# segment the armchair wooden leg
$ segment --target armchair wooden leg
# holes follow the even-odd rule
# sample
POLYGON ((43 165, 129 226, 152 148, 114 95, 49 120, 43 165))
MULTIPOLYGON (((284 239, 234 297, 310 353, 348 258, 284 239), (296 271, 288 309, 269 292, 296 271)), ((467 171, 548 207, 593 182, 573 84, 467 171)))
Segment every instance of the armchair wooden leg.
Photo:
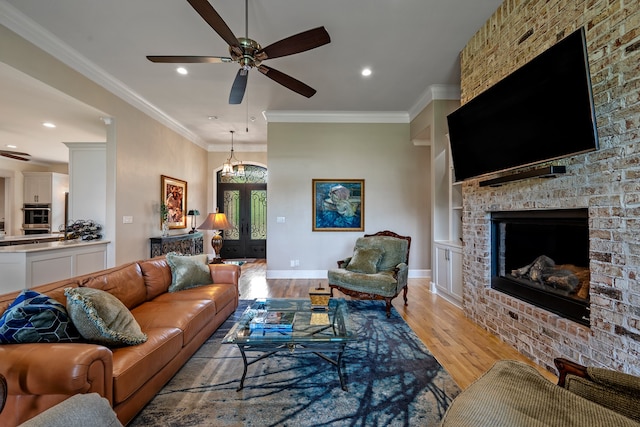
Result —
POLYGON ((408 305, 407 294, 408 290, 408 286, 406 284, 403 290, 403 294, 404 304, 405 306, 408 305))
POLYGON ((391 298, 385 298, 386 302, 386 317, 389 318, 390 318, 391 302, 391 298))

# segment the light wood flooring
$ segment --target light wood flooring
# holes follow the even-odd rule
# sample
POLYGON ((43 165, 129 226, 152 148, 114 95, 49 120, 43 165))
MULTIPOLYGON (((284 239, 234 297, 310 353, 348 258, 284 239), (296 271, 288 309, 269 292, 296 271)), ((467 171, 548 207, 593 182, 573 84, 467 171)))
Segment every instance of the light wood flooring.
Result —
MULTIPOLYGON (((556 382, 557 378, 553 374, 538 366, 514 349, 466 318, 461 310, 440 297, 429 292, 429 279, 409 279, 408 298, 408 306, 404 306, 401 295, 394 300, 393 304, 395 308, 424 343, 439 362, 446 369, 461 388, 465 388, 487 370, 498 360, 505 359, 520 360, 535 367, 549 380, 556 382)), ((240 298, 245 299, 263 298, 306 297, 310 288, 316 287, 320 284, 327 285, 327 280, 309 279, 266 279, 266 264, 264 260, 243 264, 240 282, 240 298)), ((380 301, 380 309, 384 311, 384 302, 380 301)), ((350 297, 334 292, 334 296, 350 297)))

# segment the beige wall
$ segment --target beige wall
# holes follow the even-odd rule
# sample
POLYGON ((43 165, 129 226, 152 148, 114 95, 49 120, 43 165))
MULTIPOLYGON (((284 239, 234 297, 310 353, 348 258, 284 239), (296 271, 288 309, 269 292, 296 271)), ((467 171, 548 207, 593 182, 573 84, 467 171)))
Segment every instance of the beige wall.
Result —
POLYGON ((350 255, 356 238, 362 235, 387 229, 413 238, 409 263, 411 271, 430 269, 429 248, 429 199, 424 187, 429 175, 429 151, 427 147, 413 146, 409 136, 409 124, 269 123, 268 128, 269 147, 268 156, 269 169, 268 188, 268 277, 326 277, 326 270, 336 266, 336 261, 350 255), (365 232, 312 232, 312 182, 313 178, 340 179, 365 179, 365 232), (299 267, 290 268, 290 260, 299 260, 299 267), (285 223, 276 223, 276 217, 285 217, 285 223))
MULTIPOLYGON (((160 234, 159 206, 160 198, 160 174, 188 181, 187 207, 205 206, 207 201, 207 152, 156 121, 2 26, 0 26, 0 60, 17 69, 115 118, 113 140, 108 147, 108 176, 112 178, 108 183, 112 188, 113 205, 108 217, 114 230, 106 230, 107 235, 114 241, 115 255, 111 262, 119 264, 149 256, 149 238, 160 234), (133 216, 134 224, 121 224, 124 215, 133 216)), ((178 235, 186 230, 172 231, 178 235)))

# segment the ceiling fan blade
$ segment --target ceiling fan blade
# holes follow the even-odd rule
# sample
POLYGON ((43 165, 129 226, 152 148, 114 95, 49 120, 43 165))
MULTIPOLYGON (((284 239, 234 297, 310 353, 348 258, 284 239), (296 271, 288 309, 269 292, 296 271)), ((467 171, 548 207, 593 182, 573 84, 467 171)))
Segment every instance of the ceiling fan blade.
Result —
POLYGON ((222 63, 233 62, 232 58, 227 57, 211 56, 147 56, 148 60, 155 63, 222 63))
POLYGON ((234 80, 231 90, 229 98, 229 104, 241 104, 245 91, 247 83, 248 77, 248 69, 240 68, 234 80))
POLYGON ((24 161, 29 161, 30 159, 24 157, 29 157, 30 155, 26 153, 17 152, 9 151, 0 151, 0 155, 9 158, 24 161))
POLYGON ((237 55, 242 55, 242 49, 240 48, 240 44, 236 37, 225 22, 212 6, 207 0, 187 0, 189 3, 200 15, 233 50, 237 55))
POLYGON ((308 98, 312 97, 316 92, 316 90, 296 79, 279 71, 269 67, 262 65, 257 67, 260 72, 276 82, 286 87, 295 92, 308 98))
POLYGON ((328 33, 324 27, 319 27, 289 37, 276 42, 256 52, 256 59, 262 60, 280 57, 298 53, 313 49, 328 43, 331 41, 328 33))

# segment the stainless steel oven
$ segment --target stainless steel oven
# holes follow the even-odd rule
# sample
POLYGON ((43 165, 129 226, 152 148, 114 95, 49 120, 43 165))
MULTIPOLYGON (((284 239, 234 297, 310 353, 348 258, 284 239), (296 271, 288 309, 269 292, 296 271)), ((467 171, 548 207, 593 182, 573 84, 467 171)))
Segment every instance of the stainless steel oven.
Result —
POLYGON ((36 234, 47 234, 51 233, 51 204, 24 204, 23 209, 23 223, 22 228, 25 235, 36 234))

